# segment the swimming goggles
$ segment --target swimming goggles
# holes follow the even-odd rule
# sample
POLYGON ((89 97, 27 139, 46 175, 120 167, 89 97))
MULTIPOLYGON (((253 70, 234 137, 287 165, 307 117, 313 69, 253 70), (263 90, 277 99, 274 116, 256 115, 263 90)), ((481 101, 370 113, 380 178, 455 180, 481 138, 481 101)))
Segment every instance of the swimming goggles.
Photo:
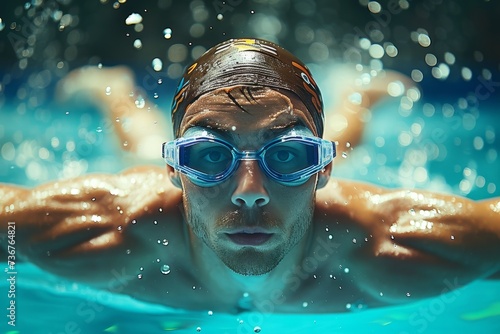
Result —
POLYGON ((336 155, 336 150, 333 142, 316 137, 292 134, 283 135, 272 140, 256 151, 245 150, 241 151, 226 141, 210 135, 206 131, 204 135, 191 137, 181 137, 169 142, 164 143, 162 149, 162 155, 166 163, 196 182, 206 185, 210 185, 224 181, 236 171, 241 160, 257 160, 263 171, 274 180, 288 184, 305 182, 309 177, 323 169, 336 155))

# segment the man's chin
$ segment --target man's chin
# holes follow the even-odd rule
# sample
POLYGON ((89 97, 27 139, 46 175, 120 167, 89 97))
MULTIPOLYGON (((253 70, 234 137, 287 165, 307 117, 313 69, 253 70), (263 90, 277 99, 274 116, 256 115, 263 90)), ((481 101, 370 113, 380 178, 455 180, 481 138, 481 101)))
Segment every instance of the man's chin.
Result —
POLYGON ((226 251, 216 252, 219 257, 224 263, 229 268, 237 274, 248 276, 254 276, 267 274, 275 268, 283 258, 283 253, 277 250, 271 251, 261 251, 251 247, 244 247, 236 252, 232 251, 226 251))

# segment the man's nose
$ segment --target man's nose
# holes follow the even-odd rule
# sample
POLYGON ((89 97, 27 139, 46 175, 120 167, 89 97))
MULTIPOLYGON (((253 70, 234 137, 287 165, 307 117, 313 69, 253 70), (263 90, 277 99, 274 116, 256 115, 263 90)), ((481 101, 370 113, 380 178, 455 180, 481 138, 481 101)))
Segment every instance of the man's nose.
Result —
POLYGON ((238 184, 231 197, 232 203, 240 207, 251 207, 256 206, 261 207, 269 203, 269 196, 264 186, 264 181, 265 177, 264 172, 260 167, 258 161, 254 160, 242 160, 234 176, 238 184))

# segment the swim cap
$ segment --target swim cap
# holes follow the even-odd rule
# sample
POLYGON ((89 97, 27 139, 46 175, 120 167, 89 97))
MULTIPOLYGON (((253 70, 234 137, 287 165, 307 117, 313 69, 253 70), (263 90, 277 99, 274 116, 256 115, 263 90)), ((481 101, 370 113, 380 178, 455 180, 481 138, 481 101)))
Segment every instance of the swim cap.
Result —
POLYGON ((205 93, 222 88, 236 86, 256 86, 283 89, 293 93, 302 101, 311 115, 319 137, 322 137, 324 120, 322 96, 319 89, 307 67, 291 53, 279 46, 271 42, 257 39, 230 39, 215 46, 208 50, 194 63, 186 69, 178 85, 171 108, 173 128, 175 136, 179 137, 180 125, 188 106, 205 93))

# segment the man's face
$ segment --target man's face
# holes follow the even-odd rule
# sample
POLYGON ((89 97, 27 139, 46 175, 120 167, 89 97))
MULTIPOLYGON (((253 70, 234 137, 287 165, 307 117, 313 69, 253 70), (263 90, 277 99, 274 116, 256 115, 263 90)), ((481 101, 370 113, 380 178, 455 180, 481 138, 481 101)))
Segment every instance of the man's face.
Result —
MULTIPOLYGON (((312 176, 302 184, 292 186, 280 183, 266 175, 256 160, 242 160, 234 174, 224 181, 211 186, 197 184, 182 174, 178 174, 183 190, 183 203, 187 222, 194 234, 206 243, 225 264, 235 272, 246 275, 258 275, 266 273, 273 269, 283 258, 304 236, 312 221, 317 175, 312 176)), ((257 150, 269 141, 289 131, 297 125, 313 130, 312 122, 303 105, 298 99, 288 97, 272 89, 258 89, 236 88, 232 90, 220 90, 202 96, 188 108, 181 126, 181 134, 192 127, 203 128, 210 133, 230 143, 239 150, 257 150)))

